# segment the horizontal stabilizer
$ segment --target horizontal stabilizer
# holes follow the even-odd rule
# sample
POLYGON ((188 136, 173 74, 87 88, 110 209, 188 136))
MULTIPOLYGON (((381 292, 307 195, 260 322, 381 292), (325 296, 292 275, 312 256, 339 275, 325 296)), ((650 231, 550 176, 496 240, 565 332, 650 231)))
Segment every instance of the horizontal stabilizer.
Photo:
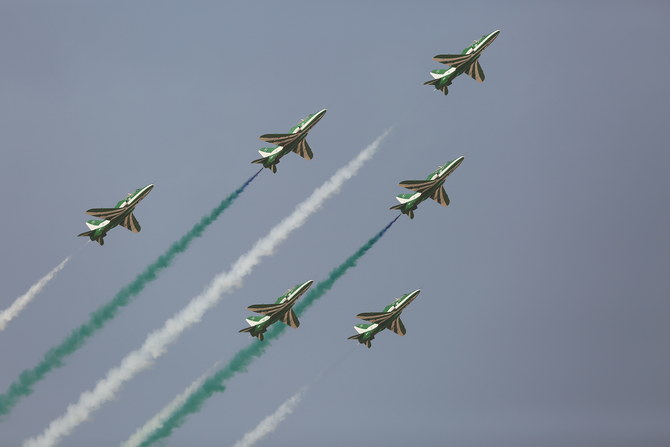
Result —
POLYGON ((468 55, 460 54, 445 54, 441 55, 437 55, 432 59, 441 63, 454 67, 458 67, 466 63, 471 59, 471 55, 467 54, 468 55))
POLYGON ((265 134, 260 136, 259 139, 266 142, 271 144, 275 144, 283 147, 293 142, 299 138, 302 134, 302 132, 295 132, 297 133, 281 134, 265 134))
POLYGON ((390 209, 394 210, 395 209, 399 210, 402 209, 404 204, 398 204, 400 205, 395 205, 389 208, 390 209))
POLYGON ((126 216, 122 222, 121 221, 120 225, 135 233, 139 233, 141 231, 141 227, 134 215, 135 214, 131 213, 130 214, 126 216))
POLYGON ((256 337, 261 341, 265 340, 264 339, 263 331, 256 334, 251 333, 254 329, 254 327, 247 327, 249 328, 245 328, 238 331, 241 333, 244 332, 248 332, 253 334, 250 334, 256 337))
POLYGON ((450 201, 448 196, 445 190, 444 191, 444 187, 439 187, 441 188, 436 189, 434 193, 432 194, 431 198, 441 205, 445 207, 449 205, 450 201))
POLYGON ((258 159, 251 161, 251 163, 260 164, 264 163, 265 159, 263 158, 259 158, 261 159, 258 159))
POLYGON ((91 230, 94 230, 99 228, 105 225, 109 221, 95 220, 90 220, 85 223, 87 227, 91 230))
POLYGON ((293 328, 295 328, 299 327, 300 323, 293 309, 289 309, 289 311, 284 313, 284 314, 281 319, 282 322, 293 328))
POLYGON ((313 153, 311 149, 306 140, 307 139, 303 139, 293 150, 293 152, 294 152, 300 156, 310 161, 313 157, 313 153))
POLYGON ((484 82, 485 76, 482 68, 477 59, 476 61, 469 66, 466 72, 467 74, 475 80, 479 82, 484 82))
POLYGON ((427 81, 422 85, 434 85, 438 83, 439 81, 439 79, 433 79, 428 81, 427 81))
POLYGON ((389 329, 397 334, 402 336, 406 334, 406 330, 404 325, 400 318, 396 318, 393 322, 389 327, 389 329))
POLYGON ((362 336, 362 334, 358 334, 349 337, 346 339, 355 339, 359 341, 359 343, 365 344, 368 348, 371 348, 371 340, 361 341, 360 339, 362 336))
POLYGON ((283 303, 281 304, 260 304, 248 306, 247 310, 255 312, 264 315, 272 315, 279 311, 284 305, 283 303))
POLYGON ((378 324, 386 320, 390 317, 391 313, 385 312, 373 312, 369 313, 362 313, 357 315, 356 317, 365 321, 378 324))
POLYGON ((94 209, 90 209, 86 211, 86 214, 107 220, 111 220, 119 216, 123 213, 127 211, 127 208, 98 208, 94 209))

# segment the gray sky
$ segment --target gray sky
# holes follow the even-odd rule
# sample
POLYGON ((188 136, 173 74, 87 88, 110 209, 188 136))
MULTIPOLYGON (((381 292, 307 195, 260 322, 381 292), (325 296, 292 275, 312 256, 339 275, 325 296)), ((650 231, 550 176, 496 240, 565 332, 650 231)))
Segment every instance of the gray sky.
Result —
POLYGON ((217 360, 225 360, 251 341, 241 333, 249 304, 270 302, 297 282, 321 279, 389 221, 401 179, 422 179, 438 165, 464 154, 466 160, 445 185, 452 202, 449 208, 423 202, 412 221, 403 216, 377 245, 265 355, 171 437, 167 445, 229 445, 350 348, 356 313, 378 311, 399 295, 421 287, 422 294, 403 314, 408 336, 380 333, 370 351, 361 346, 306 395, 299 407, 263 445, 321 445, 598 446, 666 446, 670 440, 669 279, 670 228, 667 129, 669 50, 664 31, 670 9, 665 2, 281 2, 89 2, 5 1, 0 4, 0 178, 3 200, 0 308, 4 308, 69 254, 77 254, 31 305, 0 334, 0 390, 7 386, 168 247, 217 203, 254 173, 260 134, 284 132, 309 113, 327 107, 328 113, 308 137, 315 159, 285 156, 275 175, 265 170, 218 222, 95 338, 53 373, 0 424, 0 444, 10 446, 36 434, 174 313, 332 174, 391 125, 396 126, 375 158, 231 295, 188 332, 152 369, 143 373, 62 444, 69 446, 115 446, 217 360), (102 247, 73 237, 86 229, 84 209, 112 206, 127 193, 151 182, 157 186, 136 210, 142 233, 113 230, 102 247), (430 59, 437 53, 457 53, 484 33, 502 31, 480 59, 487 81, 457 78, 446 97, 422 84, 439 65, 430 59))

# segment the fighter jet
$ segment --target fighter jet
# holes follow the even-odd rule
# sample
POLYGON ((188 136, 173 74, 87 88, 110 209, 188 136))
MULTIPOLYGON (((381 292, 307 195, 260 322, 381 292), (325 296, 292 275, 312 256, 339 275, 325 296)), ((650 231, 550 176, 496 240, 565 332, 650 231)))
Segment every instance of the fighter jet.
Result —
POLYGON ((251 163, 263 164, 264 167, 271 169, 274 174, 277 170, 276 166, 282 157, 292 151, 304 158, 310 161, 313 157, 313 152, 305 139, 310 129, 326 114, 326 108, 314 114, 309 115, 289 130, 288 134, 265 134, 258 137, 264 141, 278 146, 273 148, 267 147, 259 149, 259 152, 262 156, 262 158, 254 160, 251 163))
POLYGON ((259 313, 265 316, 251 316, 246 319, 250 327, 242 329, 238 332, 248 332, 253 336, 258 337, 261 342, 264 338, 264 333, 268 327, 277 321, 280 321, 293 328, 299 327, 299 321, 292 308, 299 297, 309 289, 314 281, 310 280, 287 290, 285 294, 278 298, 274 304, 260 304, 247 307, 247 310, 259 313))
POLYGON ((151 184, 128 194, 128 196, 117 203, 114 208, 96 208, 87 210, 86 213, 92 216, 100 218, 105 220, 90 220, 85 223, 91 231, 85 232, 77 236, 88 236, 91 240, 96 241, 102 246, 107 232, 118 225, 120 225, 135 233, 140 232, 141 228, 133 213, 136 206, 152 189, 155 185, 151 184))
POLYGON ((491 44, 499 34, 501 30, 497 30, 484 36, 462 51, 460 55, 449 54, 437 55, 432 60, 449 65, 452 68, 432 70, 430 73, 434 79, 424 83, 424 85, 434 85, 436 89, 442 91, 446 96, 448 93, 448 87, 456 77, 465 72, 474 79, 479 82, 483 82, 486 77, 478 60, 483 50, 491 44))
POLYGON ((444 189, 443 185, 446 179, 464 160, 464 155, 439 167, 424 180, 405 180, 398 185, 416 192, 413 194, 401 194, 396 197, 400 204, 393 206, 389 209, 397 209, 406 214, 412 219, 419 204, 428 198, 431 198, 443 206, 448 206, 450 202, 449 198, 444 189))
POLYGON ((382 312, 362 313, 355 316, 371 324, 358 324, 353 327, 359 333, 347 338, 350 339, 356 339, 359 343, 364 344, 369 348, 371 347, 371 341, 374 339, 375 335, 385 329, 389 329, 399 335, 406 335, 406 329, 399 317, 402 312, 419 294, 421 290, 418 289, 410 293, 405 294, 401 297, 396 299, 389 305, 384 308, 382 312))

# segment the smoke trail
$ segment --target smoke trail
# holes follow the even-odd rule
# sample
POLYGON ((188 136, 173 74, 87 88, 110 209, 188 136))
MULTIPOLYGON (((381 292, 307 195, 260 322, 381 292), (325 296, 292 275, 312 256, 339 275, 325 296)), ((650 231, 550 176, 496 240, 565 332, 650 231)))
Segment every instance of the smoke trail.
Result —
POLYGON ((355 348, 349 350, 345 355, 334 362, 330 367, 319 373, 314 381, 310 384, 304 386, 297 392, 279 406, 275 412, 264 419, 253 429, 245 434, 242 439, 235 443, 233 447, 250 447, 262 439, 275 430, 283 420, 293 412, 302 399, 304 395, 315 383, 319 381, 339 365, 354 351, 355 348))
MULTIPOLYGON (((200 388, 190 395, 181 407, 172 413, 164 422, 160 428, 156 430, 141 443, 139 447, 146 447, 171 435, 172 431, 184 423, 187 416, 200 410, 204 403, 217 392, 223 392, 227 381, 239 372, 245 372, 247 367, 257 358, 261 356, 270 345, 286 330, 287 326, 275 324, 267 331, 263 342, 253 342, 238 352, 229 362, 226 366, 216 372, 204 382, 200 388)), ((326 279, 313 286, 294 307, 298 316, 302 315, 312 304, 330 290, 337 280, 343 276, 350 268, 354 267, 359 259, 365 255, 395 222, 401 216, 399 215, 344 262, 332 270, 326 279)))
POLYGON ((65 359, 84 345, 87 340, 94 335, 116 316, 120 309, 125 306, 150 283, 157 278, 158 273, 170 266, 177 255, 185 251, 194 239, 200 236, 235 200, 262 170, 262 168, 256 174, 251 177, 240 187, 232 193, 207 215, 202 218, 192 229, 169 247, 167 251, 151 264, 130 283, 123 288, 109 301, 91 314, 88 321, 71 332, 60 344, 49 350, 35 367, 23 371, 0 398, 0 416, 8 414, 21 398, 32 395, 34 385, 41 380, 53 369, 62 366, 65 359))
POLYGON ((125 442, 121 444, 121 447, 136 447, 149 435, 155 430, 159 428, 167 417, 184 403, 190 394, 200 387, 210 373, 216 368, 220 362, 217 362, 206 372, 189 385, 184 391, 178 395, 152 418, 128 438, 125 442))
POLYGON ((51 446, 68 434, 79 424, 89 418, 91 414, 106 402, 112 399, 124 383, 149 366, 166 351, 168 346, 179 338, 182 332, 194 324, 198 323, 207 310, 219 302, 223 293, 241 285, 244 277, 248 275, 263 257, 271 255, 276 247, 289 236, 291 232, 304 224, 308 217, 320 208, 324 201, 338 191, 345 181, 354 176, 367 160, 373 156, 380 143, 390 130, 387 130, 346 165, 337 172, 303 202, 297 206, 293 213, 283 220, 263 238, 258 240, 251 250, 239 258, 228 271, 217 275, 206 290, 200 295, 194 298, 181 310, 165 322, 162 328, 149 334, 142 346, 125 357, 119 366, 108 371, 106 377, 98 382, 93 390, 84 392, 77 403, 69 406, 64 415, 53 421, 42 434, 25 442, 24 447, 51 446))
POLYGON ((279 406, 275 412, 264 419, 252 430, 246 433, 241 440, 235 443, 233 447, 250 447, 263 438, 275 430, 284 419, 291 414, 309 388, 308 386, 304 386, 296 393, 279 406))
POLYGON ((41 291, 46 285, 65 265, 69 261, 70 257, 68 256, 59 264, 30 288, 26 293, 18 298, 6 309, 0 313, 0 331, 4 330, 7 324, 21 312, 41 291))

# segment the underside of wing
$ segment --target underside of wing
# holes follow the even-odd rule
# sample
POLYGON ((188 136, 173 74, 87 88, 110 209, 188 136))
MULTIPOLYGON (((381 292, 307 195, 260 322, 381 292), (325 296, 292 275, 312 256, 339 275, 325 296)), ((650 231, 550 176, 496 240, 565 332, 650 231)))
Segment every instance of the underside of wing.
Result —
POLYGON ((393 322, 389 327, 389 329, 397 334, 402 336, 406 334, 406 330, 404 325, 400 318, 396 318, 393 322))
POLYGON ((255 305, 247 306, 247 310, 255 312, 264 315, 272 315, 279 311, 283 306, 283 304, 259 304, 255 305))
POLYGON ((434 185, 435 181, 433 180, 407 180, 400 183, 399 182, 399 186, 418 192, 423 193, 427 190, 434 185))
POLYGON ((437 189, 436 189, 434 193, 432 194, 431 198, 441 205, 445 207, 449 205, 450 201, 448 196, 443 186, 437 189))
POLYGON ((485 76, 482 68, 478 60, 475 60, 468 68, 466 72, 468 75, 474 79, 479 82, 484 82, 485 76))
POLYGON ((277 145, 281 146, 285 146, 290 143, 294 141, 299 137, 301 133, 297 132, 298 133, 286 134, 265 134, 260 136, 259 139, 268 143, 277 145))
POLYGON ((119 216, 128 210, 127 208, 96 208, 94 209, 90 209, 86 211, 86 214, 107 220, 111 220, 119 216))
POLYGON ((444 54, 442 55, 436 55, 433 60, 453 67, 457 67, 467 62, 471 57, 470 55, 457 54, 444 54))
POLYGON ((391 314, 386 312, 372 312, 370 313, 362 313, 357 315, 356 317, 365 321, 370 321, 368 322, 380 324, 381 323, 389 318, 391 314))
POLYGON ((294 152, 300 156, 310 161, 313 157, 313 153, 311 149, 306 140, 306 138, 299 142, 293 150, 293 152, 294 152))
POLYGON ((122 222, 121 221, 120 225, 135 233, 139 233, 141 231, 141 227, 134 215, 135 214, 131 213, 130 214, 126 216, 122 222))
POLYGON ((289 326, 293 328, 295 328, 299 327, 300 323, 293 309, 291 309, 283 315, 280 321, 281 321, 289 326))

